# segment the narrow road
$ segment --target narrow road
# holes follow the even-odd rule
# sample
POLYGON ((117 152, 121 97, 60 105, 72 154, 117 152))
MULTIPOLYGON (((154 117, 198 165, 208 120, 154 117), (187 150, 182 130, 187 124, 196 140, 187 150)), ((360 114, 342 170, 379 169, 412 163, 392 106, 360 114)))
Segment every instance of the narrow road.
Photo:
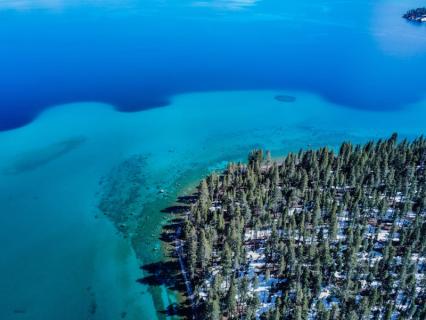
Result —
POLYGON ((191 303, 192 315, 192 319, 195 319, 195 306, 192 285, 189 279, 187 270, 186 270, 184 261, 183 260, 184 253, 183 250, 183 246, 184 246, 183 242, 180 238, 181 234, 181 227, 179 226, 176 232, 175 243, 176 241, 175 249, 176 247, 176 252, 178 256, 181 272, 183 276, 187 292, 187 294, 189 298, 191 303))

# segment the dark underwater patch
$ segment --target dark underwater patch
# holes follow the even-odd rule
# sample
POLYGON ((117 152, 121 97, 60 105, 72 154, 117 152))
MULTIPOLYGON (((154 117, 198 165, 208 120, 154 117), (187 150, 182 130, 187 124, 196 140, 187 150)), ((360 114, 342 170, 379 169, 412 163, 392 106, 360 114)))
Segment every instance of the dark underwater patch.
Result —
POLYGON ((296 101, 296 97, 288 95, 277 95, 273 98, 276 100, 280 102, 291 103, 296 101))
POLYGON ((101 188, 98 209, 112 221, 119 232, 126 236, 132 234, 137 223, 138 218, 142 211, 143 205, 141 189, 144 185, 145 178, 143 173, 143 169, 146 165, 146 156, 139 155, 135 155, 122 162, 115 167, 101 180, 100 185, 101 188))
POLYGON ((85 142, 86 138, 82 136, 78 136, 80 137, 75 137, 52 144, 42 148, 23 153, 17 156, 13 164, 4 171, 5 174, 12 174, 12 175, 34 170, 49 163, 70 152, 77 148, 85 142))

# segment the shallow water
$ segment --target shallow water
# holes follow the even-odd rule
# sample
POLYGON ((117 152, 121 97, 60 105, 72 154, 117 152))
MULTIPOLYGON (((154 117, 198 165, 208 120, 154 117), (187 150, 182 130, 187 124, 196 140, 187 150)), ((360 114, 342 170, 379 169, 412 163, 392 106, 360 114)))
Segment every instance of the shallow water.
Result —
POLYGON ((158 285, 142 267, 165 259, 158 238, 167 214, 161 212, 206 173, 223 168, 227 162, 243 160, 252 148, 268 148, 277 156, 306 147, 337 146, 343 139, 358 142, 385 137, 396 131, 403 137, 412 138, 426 132, 426 83, 423 79, 426 66, 426 26, 407 23, 400 16, 405 10, 425 4, 420 0, 320 0, 316 1, 246 0, 119 0, 92 1, 80 0, 0 0, 0 240, 3 258, 0 262, 0 319, 153 319, 165 317, 164 310, 178 298, 165 284, 158 285))
POLYGON ((336 146, 344 139, 362 143, 368 139, 386 137, 396 130, 403 137, 411 138, 426 133, 426 100, 391 112, 345 108, 308 93, 295 91, 219 91, 180 95, 173 98, 171 106, 132 113, 119 113, 111 106, 93 103, 85 103, 57 106, 46 111, 32 123, 22 128, 0 133, 0 241, 4 258, 1 263, 0 319, 118 319, 125 314, 125 319, 153 319, 165 317, 163 311, 176 300, 175 294, 163 286, 149 286, 143 280, 147 275, 139 267, 163 260, 158 237, 166 214, 159 211, 172 203, 178 193, 185 192, 185 187, 209 171, 222 168, 227 161, 244 160, 248 152, 255 147, 267 148, 277 156, 303 147, 336 146), (139 202, 140 215, 131 237, 124 239, 108 218, 99 213, 97 207, 103 191, 106 177, 127 177, 122 173, 114 175, 115 169, 136 155, 142 156, 139 202), (276 95, 290 95, 297 99, 290 103, 275 100, 276 95), (62 147, 70 141, 81 141, 71 148, 62 147), (22 167, 23 162, 25 170, 9 170, 22 167))

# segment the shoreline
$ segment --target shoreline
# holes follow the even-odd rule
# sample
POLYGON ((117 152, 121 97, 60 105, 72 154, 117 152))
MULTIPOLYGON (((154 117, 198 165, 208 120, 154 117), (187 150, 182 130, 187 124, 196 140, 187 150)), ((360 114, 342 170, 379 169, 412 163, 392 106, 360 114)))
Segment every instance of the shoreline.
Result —
POLYGON ((188 278, 188 273, 185 264, 183 254, 184 256, 183 249, 184 244, 183 244, 181 238, 180 240, 181 232, 181 226, 179 226, 178 229, 176 236, 176 253, 177 251, 182 276, 184 279, 185 284, 187 292, 187 296, 189 297, 192 311, 192 319, 195 319, 195 313, 196 315, 195 309, 194 296, 191 282, 188 278))
MULTIPOLYGON (((350 110, 329 104, 311 95, 298 95, 293 107, 275 102, 273 91, 187 95, 179 97, 170 108, 160 108, 129 115, 119 113, 108 107, 84 104, 51 109, 30 125, 17 130, 0 133, 2 167, 11 167, 16 161, 15 155, 25 155, 26 161, 31 162, 35 159, 39 165, 19 174, 4 176, 0 187, 5 191, 1 196, 2 210, 13 210, 17 217, 25 217, 25 223, 20 219, 16 223, 8 219, 2 235, 4 239, 27 249, 27 242, 37 240, 38 234, 51 237, 52 250, 64 249, 63 236, 53 231, 63 227, 67 230, 70 225, 87 226, 83 213, 94 216, 95 198, 85 188, 94 188, 93 195, 99 189, 98 180, 117 165, 138 154, 148 157, 142 167, 143 213, 135 228, 137 235, 128 239, 138 259, 131 273, 117 266, 93 271, 98 304, 96 314, 100 316, 109 312, 114 316, 117 309, 128 310, 127 318, 131 319, 138 309, 133 306, 142 303, 149 307, 141 315, 141 319, 166 319, 166 308, 180 298, 175 286, 168 282, 160 266, 167 270, 168 265, 164 263, 161 239, 162 227, 171 216, 160 212, 166 207, 174 203, 178 196, 189 193, 184 189, 193 186, 210 171, 219 170, 227 162, 245 158, 249 150, 258 147, 271 150, 272 154, 285 154, 310 144, 314 147, 326 144, 333 145, 343 140, 363 141, 388 131, 388 124, 398 119, 397 130, 409 136, 415 132, 424 132, 424 123, 419 121, 424 109, 422 104, 399 112, 379 113, 350 110), (77 136, 86 137, 85 142, 78 147, 49 161, 40 161, 40 153, 34 158, 33 150, 55 150, 57 143, 77 136), (120 296, 115 303, 110 301, 114 294, 105 295, 104 292, 116 291, 119 277, 111 276, 110 271, 130 275, 126 285, 137 288, 128 297, 117 291, 120 296), (26 239, 15 239, 22 229, 32 231, 26 239), (353 119, 351 126, 341 126, 342 116, 353 119), (43 217, 43 224, 32 223, 34 217, 43 217), (379 117, 385 120, 371 130, 370 123, 377 123, 379 117), (55 222, 55 228, 50 234, 48 222, 55 222), (148 265, 149 270, 140 271, 141 265, 148 265), (82 206, 76 213, 72 212, 77 204, 82 206), (125 300, 132 301, 132 305, 125 304, 125 300), (241 119, 236 126, 234 118, 241 119), (159 194, 161 188, 166 192, 159 194)), ((77 271, 83 275, 88 269, 80 266, 73 268, 50 268, 51 276, 27 288, 28 282, 40 269, 30 267, 14 279, 18 290, 38 290, 57 277, 65 293, 74 292, 74 287, 87 287, 87 281, 75 281, 75 286, 67 285, 61 277, 63 273, 77 271)), ((111 256, 101 255, 98 243, 90 240, 99 234, 93 229, 85 246, 93 246, 99 254, 98 265, 108 265, 118 254, 111 243, 111 256)), ((20 297, 15 293, 8 301, 5 310, 20 304, 20 297)), ((55 256, 41 248, 29 253, 48 258, 55 256)), ((10 248, 6 254, 8 267, 13 268, 14 254, 10 248)), ((72 247, 75 254, 85 255, 84 247, 72 247)), ((40 300, 34 310, 41 312, 46 303, 40 300)), ((75 303, 84 307, 87 302, 82 296, 75 303)), ((79 236, 87 229, 79 227, 73 236, 79 236)), ((51 293, 63 298, 57 291, 48 289, 46 297, 51 293)), ((71 257, 70 251, 63 250, 64 258, 71 257)), ((50 151, 41 153, 48 160, 50 151)), ((110 228, 112 236, 117 229, 110 228)), ((3 288, 5 295, 11 290, 3 288)), ((23 249, 22 256, 29 255, 23 249)))
MULTIPOLYGON (((401 181, 410 174, 398 165, 413 167, 413 179, 424 182, 425 141, 423 135, 411 141, 399 140, 396 133, 389 138, 354 146, 351 142, 342 142, 339 152, 335 153, 325 147, 313 152, 309 147, 298 154, 287 155, 284 163, 275 162, 270 166, 270 155, 263 156, 262 151, 252 151, 247 165, 231 165, 222 174, 210 176, 201 182, 199 192, 194 196, 195 204, 191 209, 184 239, 188 242, 187 260, 194 273, 193 279, 199 303, 199 310, 215 317, 230 315, 240 317, 245 313, 258 317, 262 314, 279 316, 281 311, 290 316, 297 312, 301 314, 300 300, 294 297, 283 306, 280 300, 282 296, 288 297, 299 283, 297 266, 311 272, 312 265, 317 269, 314 274, 304 273, 306 277, 316 278, 315 290, 309 292, 308 300, 320 313, 341 314, 354 314, 356 308, 341 307, 343 279, 361 293, 368 288, 376 288, 389 281, 395 281, 375 269, 368 275, 373 279, 351 278, 351 267, 360 272, 383 260, 389 270, 393 270, 390 262, 394 257, 385 248, 394 247, 393 251, 401 253, 407 245, 411 255, 395 254, 396 258, 405 259, 405 263, 415 260, 418 265, 410 271, 414 282, 400 290, 388 290, 383 294, 390 299, 395 299, 395 310, 385 303, 372 299, 378 306, 373 315, 387 314, 408 315, 407 301, 403 302, 398 298, 400 294, 409 297, 414 287, 419 294, 419 300, 411 296, 410 304, 419 308, 419 312, 424 314, 426 310, 424 306, 420 309, 424 283, 421 279, 424 262, 423 241, 417 235, 414 240, 405 238, 400 234, 420 234, 426 213, 422 196, 425 190, 422 184, 418 190, 403 188, 402 183, 395 189, 393 176, 383 181, 383 190, 373 179, 365 180, 372 170, 359 171, 359 167, 377 167, 383 157, 389 158, 390 168, 395 168, 396 181, 401 181), (264 208, 268 213, 256 211, 259 205, 255 196, 246 197, 245 191, 257 184, 259 192, 270 186, 275 205, 264 208), (321 271, 320 260, 323 252, 334 261, 327 264, 331 271, 321 271), (248 280, 249 298, 238 291, 234 285, 248 280), (354 264, 352 259, 339 260, 344 252, 365 257, 354 264), (270 215, 266 225, 258 225, 259 220, 266 214, 270 215), (305 171, 296 181, 293 169, 305 171), (347 263, 337 272, 332 272, 338 263, 347 263), (362 197, 370 199, 371 203, 364 207, 358 205, 365 202, 362 197), (353 159, 360 159, 368 155, 367 163, 360 161, 352 163, 353 159), (405 158, 398 157, 412 150, 413 156, 405 158), (236 269, 232 268, 239 259, 244 262, 236 269), (229 304, 219 302, 225 295, 229 304), (318 199, 310 198, 314 189, 318 199), (329 180, 326 171, 336 177, 329 180), (306 255, 296 257, 296 250, 306 255), (332 202, 323 200, 324 195, 330 198, 332 202), (295 198, 293 190, 301 191, 295 198), (359 192, 363 187, 370 192, 359 192), (214 233, 209 232, 209 228, 216 228, 214 233), (282 252, 283 244, 288 250, 282 252), (256 181, 253 175, 260 176, 256 181), (325 190, 322 196, 319 190, 325 190), (290 287, 288 281, 294 282, 290 287)), ((364 306, 362 313, 369 315, 369 308, 364 306)), ((180 235, 182 226, 178 225, 175 231, 180 235)), ((305 286, 309 288, 313 285, 307 280, 305 286)), ((302 311, 310 315, 310 307, 302 311)), ((371 295, 365 295, 365 301, 369 301, 371 295)), ((380 175, 380 168, 374 174, 380 175)))

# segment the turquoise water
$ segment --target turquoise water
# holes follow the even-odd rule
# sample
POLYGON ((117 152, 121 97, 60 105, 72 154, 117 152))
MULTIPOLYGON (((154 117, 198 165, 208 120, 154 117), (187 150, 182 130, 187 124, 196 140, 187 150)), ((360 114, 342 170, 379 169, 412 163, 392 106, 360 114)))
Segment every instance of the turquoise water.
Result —
POLYGON ((426 132, 426 83, 423 78, 426 67, 426 25, 414 25, 400 18, 407 9, 425 5, 423 0, 320 0, 316 1, 248 0, 4 0, 0 2, 0 240, 2 251, 0 263, 0 319, 163 319, 166 310, 179 296, 165 284, 152 283, 151 276, 143 267, 164 260, 164 249, 158 238, 168 215, 161 212, 205 174, 223 168, 228 161, 244 160, 252 148, 268 148, 277 156, 302 148, 339 145, 343 139, 358 142, 385 137, 396 131, 403 137, 411 138, 426 132), (273 98, 281 94, 297 97, 294 103, 280 102, 273 98), (108 218, 98 207, 107 194, 108 218))
POLYGON ((165 317, 163 311, 176 300, 175 293, 163 286, 149 286, 137 280, 147 276, 139 267, 163 259, 158 238, 166 214, 160 212, 193 180, 214 169, 223 167, 224 163, 244 159, 253 147, 269 148, 276 156, 305 147, 336 146, 344 139, 362 143, 368 139, 385 137, 396 131, 403 137, 411 138, 426 133, 426 99, 393 111, 375 111, 347 108, 329 102, 318 96, 300 91, 217 91, 177 95, 173 97, 170 106, 133 113, 120 113, 110 105, 88 102, 56 106, 44 112, 32 123, 20 128, 0 133, 0 239, 3 258, 0 267, 0 319, 121 319, 153 319, 165 317), (112 168, 137 155, 141 155, 144 160, 141 166, 143 180, 139 197, 142 209, 135 233, 129 238, 122 237, 112 223, 98 211, 97 206, 102 188, 100 181, 109 175, 112 168), (279 93, 297 97, 294 103, 280 102, 273 98, 279 93), (165 194, 158 193, 159 189, 165 189, 165 194))

